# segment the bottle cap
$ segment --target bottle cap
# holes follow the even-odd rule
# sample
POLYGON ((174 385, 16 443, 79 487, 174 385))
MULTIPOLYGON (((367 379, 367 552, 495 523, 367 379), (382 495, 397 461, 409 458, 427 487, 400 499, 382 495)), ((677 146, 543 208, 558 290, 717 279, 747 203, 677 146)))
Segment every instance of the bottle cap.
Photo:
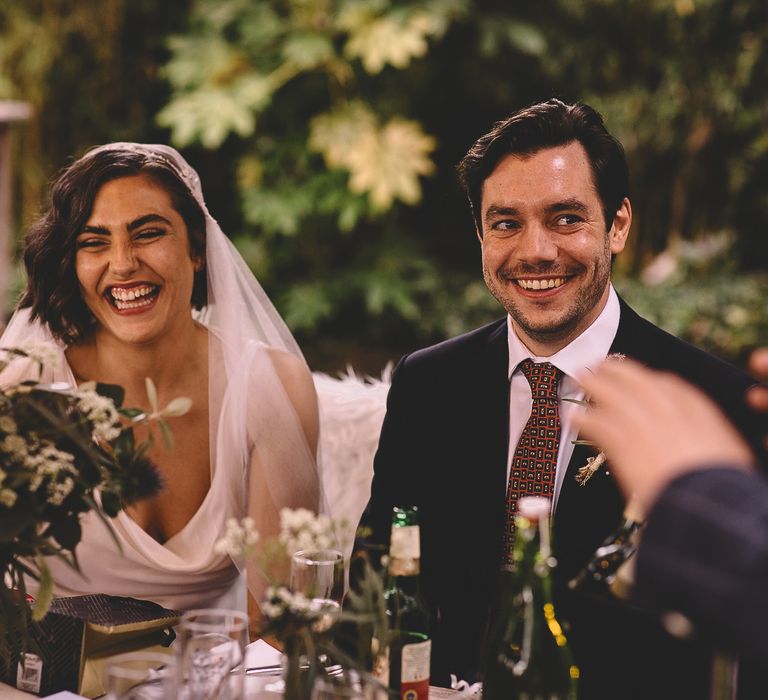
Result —
POLYGON ((545 497, 537 496, 523 496, 518 502, 518 513, 529 520, 537 520, 549 517, 551 506, 551 501, 545 497))

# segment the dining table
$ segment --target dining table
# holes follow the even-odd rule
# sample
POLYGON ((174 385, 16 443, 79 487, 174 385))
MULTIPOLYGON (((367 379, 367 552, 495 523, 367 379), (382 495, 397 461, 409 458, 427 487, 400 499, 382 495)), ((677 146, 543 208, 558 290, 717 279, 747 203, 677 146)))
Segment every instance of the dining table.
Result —
MULTIPOLYGON (((247 671, 245 679, 244 700, 254 700, 265 697, 264 692, 265 683, 272 681, 281 674, 281 664, 282 654, 262 640, 256 640, 247 646, 245 662, 247 671)), ((6 684, 0 683, 0 700, 28 700, 39 696, 19 690, 6 684)), ((435 686, 430 686, 429 696, 431 700, 456 700, 459 694, 456 690, 435 686)), ((83 696, 67 691, 63 691, 51 695, 43 696, 49 700, 88 700, 83 696)))
MULTIPOLYGON (((245 664, 247 670, 265 671, 262 673, 246 674, 245 698, 254 698, 258 696, 264 684, 264 679, 270 676, 274 677, 280 675, 282 653, 264 641, 260 639, 249 644, 246 649, 245 664)), ((0 700, 28 700, 39 696, 19 690, 6 684, 0 683, 0 700)), ((85 700, 83 696, 68 691, 65 691, 44 696, 50 700, 85 700)))

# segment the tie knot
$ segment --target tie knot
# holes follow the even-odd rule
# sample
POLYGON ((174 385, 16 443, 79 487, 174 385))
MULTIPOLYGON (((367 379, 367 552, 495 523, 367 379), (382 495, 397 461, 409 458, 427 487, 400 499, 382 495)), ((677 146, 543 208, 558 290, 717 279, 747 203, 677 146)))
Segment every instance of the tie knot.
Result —
POLYGON ((557 399, 557 395, 559 384, 563 374, 560 370, 549 362, 539 363, 535 363, 530 359, 526 359, 520 364, 520 368, 530 385, 533 399, 557 399))

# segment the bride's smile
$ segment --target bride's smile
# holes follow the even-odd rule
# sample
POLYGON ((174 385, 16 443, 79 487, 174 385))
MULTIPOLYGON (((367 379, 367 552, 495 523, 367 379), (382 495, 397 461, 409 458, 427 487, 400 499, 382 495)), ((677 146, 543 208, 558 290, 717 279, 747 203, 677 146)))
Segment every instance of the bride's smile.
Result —
POLYGON ((152 306, 156 300, 160 288, 156 285, 150 285, 141 282, 131 285, 114 286, 108 289, 105 293, 107 300, 119 311, 129 313, 136 311, 140 312, 152 306))

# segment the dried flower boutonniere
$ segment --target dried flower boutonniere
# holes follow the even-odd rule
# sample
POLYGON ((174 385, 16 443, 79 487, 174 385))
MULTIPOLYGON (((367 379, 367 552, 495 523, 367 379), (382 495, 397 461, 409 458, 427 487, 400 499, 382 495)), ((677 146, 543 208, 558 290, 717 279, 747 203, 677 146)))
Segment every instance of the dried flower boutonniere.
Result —
MULTIPOLYGON (((577 471, 575 478, 577 482, 580 486, 585 486, 588 481, 607 461, 605 453, 601 450, 597 455, 588 457, 586 464, 577 471)), ((573 444, 588 444, 594 446, 594 444, 590 441, 576 440, 573 444)))

